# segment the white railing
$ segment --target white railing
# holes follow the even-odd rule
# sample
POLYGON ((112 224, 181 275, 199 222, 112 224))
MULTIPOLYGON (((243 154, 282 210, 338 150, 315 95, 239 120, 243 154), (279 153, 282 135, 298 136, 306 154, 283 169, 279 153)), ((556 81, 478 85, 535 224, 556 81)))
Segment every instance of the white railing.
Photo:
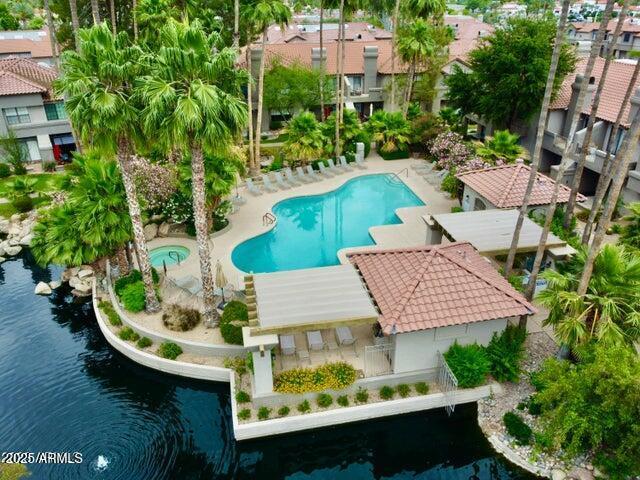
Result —
POLYGON ((371 377, 390 374, 393 373, 392 361, 394 349, 393 344, 388 343, 377 345, 364 346, 364 369, 365 377, 371 377))
POLYGON ((457 379, 446 362, 446 360, 440 351, 438 351, 438 367, 437 382, 445 398, 445 409, 449 415, 454 412, 455 406, 455 400, 454 402, 455 393, 458 387, 458 383, 457 379))

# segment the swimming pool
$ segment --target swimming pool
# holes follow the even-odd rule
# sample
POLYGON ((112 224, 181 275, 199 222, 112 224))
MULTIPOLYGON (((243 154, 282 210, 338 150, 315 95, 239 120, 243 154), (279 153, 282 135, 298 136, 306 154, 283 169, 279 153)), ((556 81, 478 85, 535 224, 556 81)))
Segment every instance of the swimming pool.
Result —
POLYGON ((184 261, 190 254, 190 249, 182 246, 171 245, 169 246, 165 246, 152 249, 149 253, 152 266, 158 268, 163 267, 163 263, 168 266, 178 264, 184 261))
POLYGON ((348 181, 336 190, 320 195, 296 197, 281 201, 272 208, 277 218, 277 225, 270 231, 239 244, 232 252, 232 261, 241 271, 258 273, 326 266, 340 264, 336 254, 341 248, 370 245, 374 243, 368 231, 371 226, 401 223, 394 211, 400 207, 423 206, 423 202, 401 181, 392 174, 375 174, 361 176, 348 181))

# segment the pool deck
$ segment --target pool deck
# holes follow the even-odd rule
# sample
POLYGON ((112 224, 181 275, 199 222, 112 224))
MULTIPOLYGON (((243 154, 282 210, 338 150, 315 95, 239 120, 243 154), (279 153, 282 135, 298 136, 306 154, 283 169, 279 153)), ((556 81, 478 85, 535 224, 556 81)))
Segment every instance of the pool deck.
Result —
MULTIPOLYGON (((404 172, 400 175, 401 180, 424 202, 426 206, 400 208, 397 212, 403 224, 370 227, 370 232, 376 244, 391 247, 425 244, 426 226, 420 217, 426 213, 448 213, 457 202, 448 198, 446 194, 438 191, 410 168, 412 164, 420 163, 424 160, 412 159, 385 161, 373 151, 366 160, 367 169, 352 168, 353 170, 314 182, 257 196, 249 193, 244 186, 239 189, 240 195, 246 199, 246 203, 240 206, 236 212, 229 216, 230 226, 221 232, 211 236, 211 252, 213 264, 220 259, 228 281, 238 288, 242 288, 245 273, 235 267, 231 259, 232 251, 237 245, 250 238, 270 230, 274 225, 263 225, 262 217, 265 213, 270 212, 275 204, 285 199, 297 196, 322 194, 336 189, 349 180, 363 175, 404 172)), ((183 245, 191 248, 191 255, 179 266, 168 266, 168 274, 175 277, 189 275, 200 277, 197 247, 195 240, 185 238, 168 237, 153 239, 149 244, 150 249, 168 245, 183 245)), ((344 248, 338 256, 343 257, 344 248)))

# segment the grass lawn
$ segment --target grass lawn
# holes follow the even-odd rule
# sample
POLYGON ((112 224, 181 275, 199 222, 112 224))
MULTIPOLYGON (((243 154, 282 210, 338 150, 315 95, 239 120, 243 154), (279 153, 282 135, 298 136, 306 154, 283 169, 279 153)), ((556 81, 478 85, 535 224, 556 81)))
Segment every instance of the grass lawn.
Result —
POLYGON ((262 140, 261 143, 267 144, 272 143, 281 143, 285 142, 288 138, 289 137, 288 133, 282 133, 277 137, 270 139, 266 140, 262 140))
POLYGON ((48 192, 59 190, 61 184, 64 177, 64 173, 35 173, 21 176, 16 176, 14 175, 0 180, 0 197, 6 197, 9 189, 8 185, 16 179, 26 177, 37 180, 34 188, 37 193, 50 193, 48 192))

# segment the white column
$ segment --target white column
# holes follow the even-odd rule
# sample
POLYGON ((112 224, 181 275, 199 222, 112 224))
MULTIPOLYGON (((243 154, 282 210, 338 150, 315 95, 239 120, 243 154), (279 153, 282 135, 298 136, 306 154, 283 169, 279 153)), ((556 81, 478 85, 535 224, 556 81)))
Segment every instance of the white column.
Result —
POLYGON ((268 348, 264 350, 252 352, 254 376, 254 386, 256 394, 264 394, 273 392, 273 377, 271 357, 271 352, 268 348))

